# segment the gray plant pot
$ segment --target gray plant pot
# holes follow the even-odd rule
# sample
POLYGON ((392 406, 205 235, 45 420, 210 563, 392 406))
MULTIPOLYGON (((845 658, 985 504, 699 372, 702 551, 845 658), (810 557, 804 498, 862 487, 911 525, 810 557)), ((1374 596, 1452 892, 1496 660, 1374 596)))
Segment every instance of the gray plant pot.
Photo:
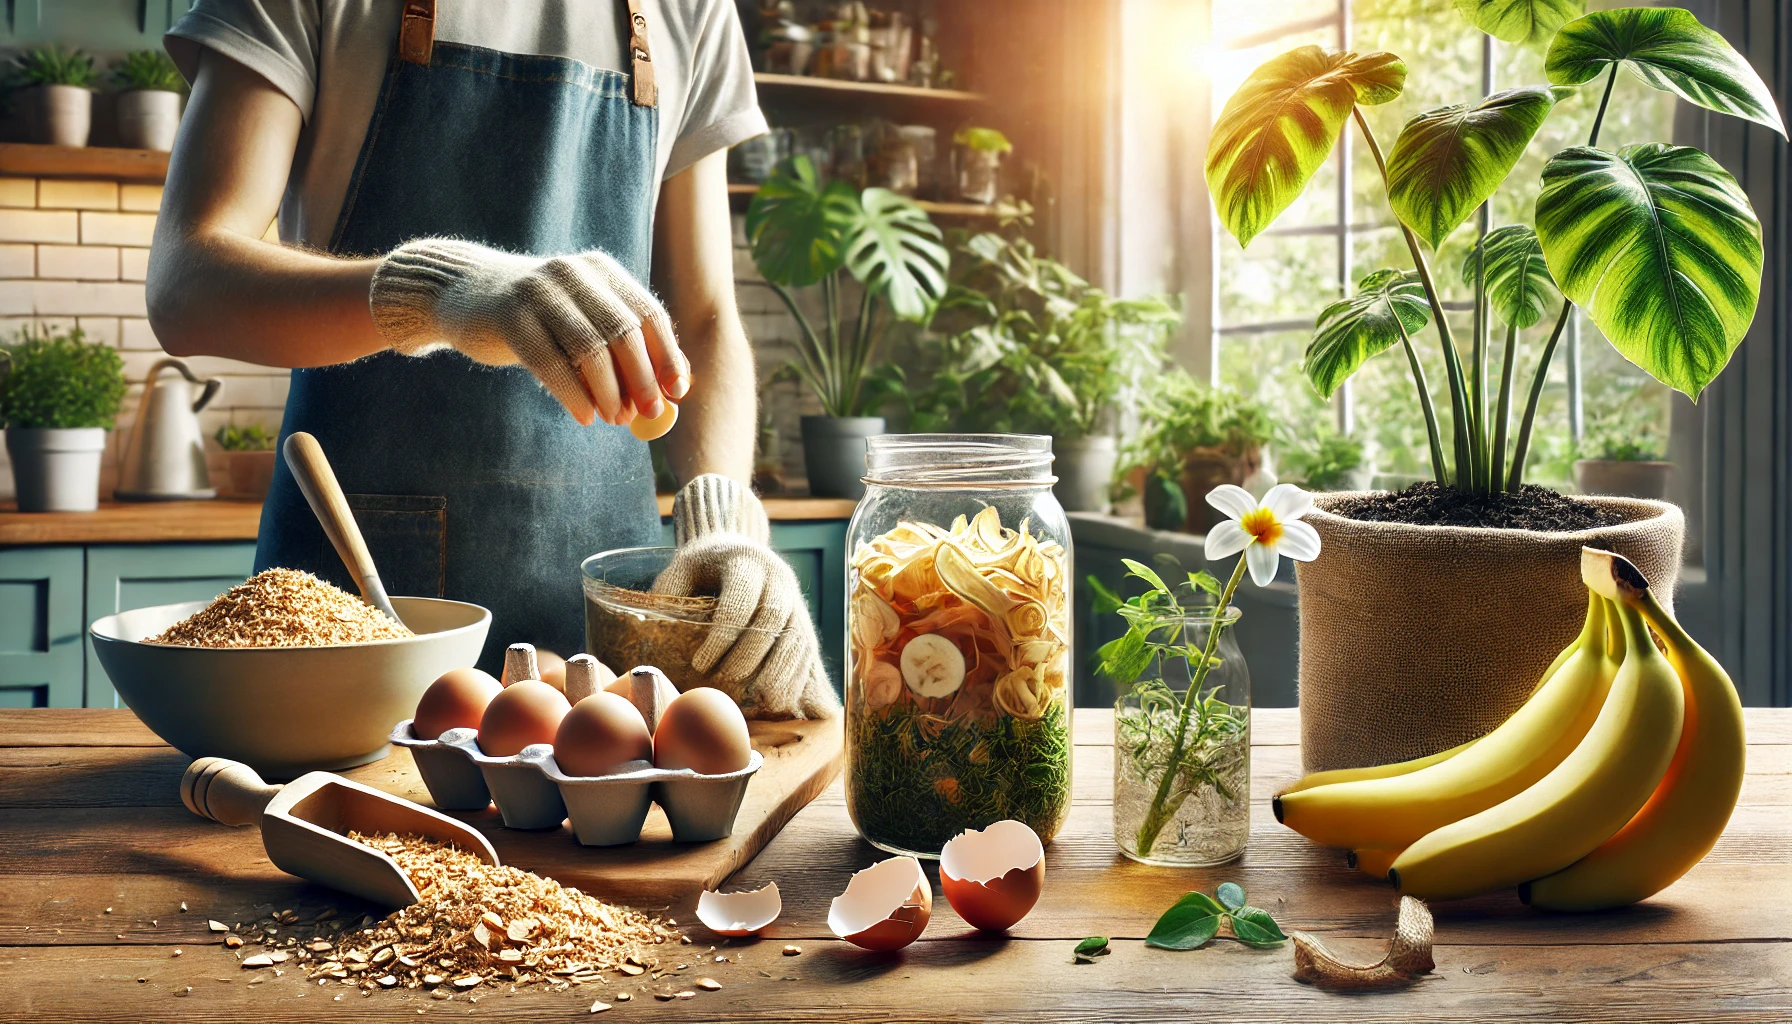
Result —
POLYGON ((130 90, 117 95, 116 113, 119 140, 123 147, 167 152, 172 149, 180 119, 182 98, 179 93, 165 90, 130 90))
POLYGON ((1598 459, 1584 460, 1574 462, 1573 471, 1576 486, 1582 493, 1661 500, 1665 500, 1673 463, 1665 461, 1627 461, 1598 459))
POLYGON ((102 457, 106 442, 106 430, 102 428, 10 428, 5 431, 7 449, 11 460, 19 512, 95 511, 98 506, 99 484, 102 457))
POLYGON ((863 497, 865 487, 862 478, 866 471, 866 438, 886 432, 883 417, 859 417, 843 418, 806 415, 800 418, 805 462, 811 496, 854 499, 863 497))
POLYGON ((84 148, 88 143, 91 126, 93 92, 82 87, 66 85, 41 85, 24 90, 21 97, 33 143, 84 148))
POLYGON ((1119 455, 1117 438, 1110 436, 1093 436, 1075 439, 1053 439, 1053 467, 1058 479, 1052 489, 1064 511, 1106 513, 1111 507, 1109 492, 1119 455))

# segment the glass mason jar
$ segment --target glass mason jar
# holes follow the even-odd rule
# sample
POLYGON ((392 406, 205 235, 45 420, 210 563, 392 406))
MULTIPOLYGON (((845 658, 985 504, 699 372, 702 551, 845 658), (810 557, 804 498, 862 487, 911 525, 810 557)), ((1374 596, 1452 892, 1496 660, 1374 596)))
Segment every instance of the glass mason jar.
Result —
POLYGON ((1071 792, 1071 541, 1066 517, 1052 493, 1051 437, 1034 435, 877 435, 868 440, 866 490, 850 523, 846 672, 847 803, 856 828, 870 843, 893 852, 936 858, 945 842, 961 832, 1011 818, 1024 822, 1049 843, 1067 817, 1071 792))
MULTIPOLYGON (((1250 830, 1249 756, 1250 675, 1232 631, 1241 613, 1234 607, 1226 609, 1223 629, 1200 694, 1188 701, 1191 665, 1183 658, 1165 658, 1162 679, 1141 680, 1115 704, 1114 829, 1116 842, 1125 856, 1145 863, 1174 866, 1210 866, 1232 861, 1244 851, 1250 830)), ((1184 620, 1180 644, 1205 651, 1215 621, 1212 609, 1184 620)))

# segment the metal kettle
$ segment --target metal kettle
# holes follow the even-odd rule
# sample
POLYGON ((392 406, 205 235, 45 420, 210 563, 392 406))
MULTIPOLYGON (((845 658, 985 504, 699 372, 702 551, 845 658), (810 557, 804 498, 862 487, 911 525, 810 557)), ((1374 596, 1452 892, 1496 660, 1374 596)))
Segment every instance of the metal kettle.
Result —
POLYGON ((122 501, 148 501, 214 498, 217 492, 210 484, 198 413, 215 397, 223 382, 217 379, 199 380, 181 360, 167 358, 157 361, 150 370, 134 426, 122 457, 115 498, 122 501), (192 398, 191 384, 204 386, 197 400, 192 398), (160 376, 166 368, 178 371, 179 376, 160 376))

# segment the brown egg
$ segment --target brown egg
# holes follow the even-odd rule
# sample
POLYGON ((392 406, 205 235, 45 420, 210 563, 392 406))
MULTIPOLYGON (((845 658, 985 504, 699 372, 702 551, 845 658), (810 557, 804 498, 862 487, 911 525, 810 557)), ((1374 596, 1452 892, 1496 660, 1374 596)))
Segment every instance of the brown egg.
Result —
POLYGON ((623 675, 614 679, 604 686, 605 691, 627 699, 631 698, 633 683, 629 676, 623 675))
POLYGON ((742 770, 749 765, 751 748, 746 721, 739 708, 727 694, 710 687, 698 687, 682 693, 667 706, 654 732, 654 764, 663 769, 688 768, 701 774, 716 775, 742 770))
POLYGON ((475 668, 468 667, 449 670, 432 683, 425 691, 417 707, 413 723, 413 732, 419 739, 432 740, 451 728, 478 728, 487 706, 503 687, 490 675, 475 668))
POLYGON ((540 647, 537 651, 538 669, 540 674, 538 678, 564 693, 565 689, 565 659, 554 652, 540 647))
POLYGON ((540 680, 520 680, 503 689, 491 699, 479 724, 478 745, 485 754, 495 757, 513 756, 531 744, 550 744, 554 742, 557 730, 569 707, 564 695, 540 680))
POLYGON ((640 714, 628 700, 608 692, 598 692, 583 699, 569 710, 561 721, 554 739, 554 757, 562 772, 567 776, 586 777, 609 774, 625 761, 651 760, 653 755, 652 739, 640 714))

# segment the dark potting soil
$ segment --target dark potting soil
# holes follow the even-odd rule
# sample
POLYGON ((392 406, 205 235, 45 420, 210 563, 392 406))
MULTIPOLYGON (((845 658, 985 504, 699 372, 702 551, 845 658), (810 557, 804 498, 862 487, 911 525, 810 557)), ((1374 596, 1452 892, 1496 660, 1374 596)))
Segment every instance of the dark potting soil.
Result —
POLYGON ((1572 532, 1621 523, 1624 519, 1615 512, 1533 484, 1524 485, 1517 493, 1470 494, 1429 481, 1416 483, 1399 492, 1379 492, 1350 497, 1328 507, 1329 512, 1358 521, 1395 522, 1411 524, 1533 530, 1548 532, 1572 532))

